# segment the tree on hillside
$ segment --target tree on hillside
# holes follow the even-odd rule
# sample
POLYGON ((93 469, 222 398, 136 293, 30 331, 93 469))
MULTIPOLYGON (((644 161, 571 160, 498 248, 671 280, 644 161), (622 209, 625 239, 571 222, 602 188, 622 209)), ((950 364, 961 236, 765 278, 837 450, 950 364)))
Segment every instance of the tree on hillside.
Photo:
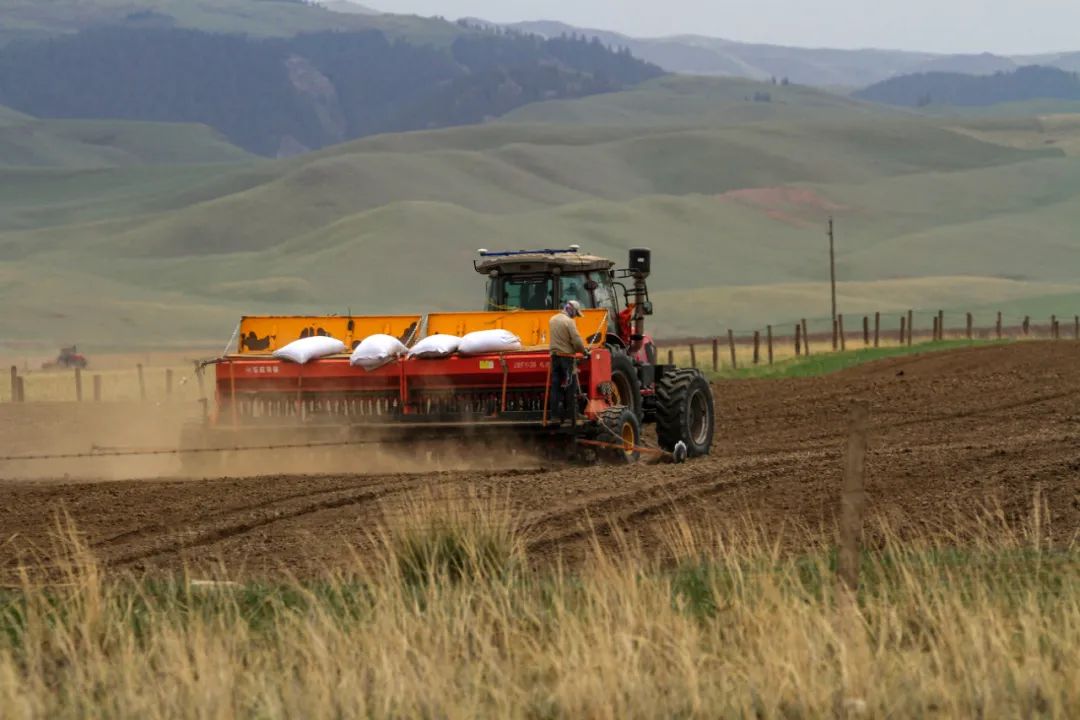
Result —
POLYGON ((1072 100, 1080 100, 1080 75, 1050 67, 1029 66, 1020 68, 1013 72, 998 72, 992 75, 980 76, 951 73, 927 73, 901 76, 871 86, 855 94, 857 98, 890 104, 923 108, 931 103, 962 106, 980 106, 1045 98, 1072 100))

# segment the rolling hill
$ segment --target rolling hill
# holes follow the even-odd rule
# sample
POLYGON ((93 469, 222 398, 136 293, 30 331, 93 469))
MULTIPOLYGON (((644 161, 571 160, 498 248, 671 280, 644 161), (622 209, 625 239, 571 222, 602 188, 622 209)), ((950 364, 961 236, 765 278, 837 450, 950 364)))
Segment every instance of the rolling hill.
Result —
POLYGON ((318 5, 333 12, 350 14, 367 15, 382 15, 383 13, 379 11, 349 0, 322 0, 318 5))
POLYGON ((218 134, 206 126, 177 124, 64 120, 41 120, 0 107, 0 230, 33 228, 45 225, 88 221, 175 208, 224 192, 242 189, 262 179, 258 158, 228 143, 218 134))
MULTIPOLYGON (((820 48, 803 48, 738 42, 726 39, 692 35, 652 38, 637 38, 603 30, 580 28, 553 21, 527 21, 507 25, 510 29, 547 37, 578 34, 589 38, 596 37, 608 45, 628 48, 634 55, 674 73, 694 75, 740 77, 760 81, 787 78, 794 83, 820 87, 863 87, 904 72, 938 57, 932 54, 879 49, 843 50, 820 48)), ((482 26, 491 24, 469 18, 467 22, 482 26)))
POLYGON ((16 40, 33 40, 59 36, 106 26, 139 29, 151 28, 162 29, 176 28, 261 37, 289 37, 300 33, 379 30, 394 38, 404 38, 417 43, 447 45, 462 34, 461 28, 443 20, 378 13, 347 12, 297 0, 0 0, 0 45, 16 40))
POLYGON ((952 72, 929 72, 902 76, 879 83, 855 93, 855 97, 875 102, 911 107, 945 106, 964 107, 983 107, 1037 100, 1049 100, 1080 101, 1080 75, 1055 68, 1027 65, 1012 72, 1001 72, 983 77, 952 72))
POLYGON ((0 167, 33 167, 98 168, 104 166, 149 165, 183 165, 245 162, 256 158, 226 141, 220 134, 203 125, 171 123, 149 123, 83 120, 41 120, 0 106, 0 167))
MULTIPOLYGON (((654 247, 655 330, 661 335, 701 335, 827 313, 823 221, 837 217, 842 296, 846 312, 908 306, 959 306, 1050 297, 1068 298, 1080 290, 1080 244, 1071 241, 1080 205, 1080 161, 1062 148, 1029 142, 1030 130, 999 130, 888 110, 813 90, 722 79, 662 78, 623 93, 530 106, 492 124, 443 130, 375 136, 287 160, 191 168, 188 179, 169 189, 169 175, 139 184, 132 173, 154 174, 155 166, 119 168, 81 185, 72 171, 38 178, 36 211, 0 206, 0 301, 11 310, 0 317, 0 335, 9 345, 78 339, 80 344, 157 346, 225 340, 240 312, 396 312, 477 307, 483 283, 470 268, 476 247, 579 245, 620 260, 633 245, 654 247)), ((1075 131, 1065 122, 1051 130, 1064 141, 1075 131)), ((10 206, 13 184, 0 195, 10 206)))
MULTIPOLYGON (((561 22, 541 20, 513 23, 504 26, 517 31, 551 37, 570 35, 599 38, 601 42, 616 47, 626 47, 636 56, 653 63, 672 73, 713 76, 741 77, 761 81, 785 78, 794 83, 818 87, 856 89, 882 82, 894 77, 918 73, 943 72, 982 75, 1011 71, 1021 66, 1037 64, 1073 71, 1080 70, 1080 53, 1053 53, 1045 55, 1008 57, 990 54, 939 54, 887 49, 840 49, 797 47, 739 42, 727 39, 693 35, 652 38, 638 38, 604 30, 576 27, 561 22)), ((477 27, 492 27, 492 23, 467 17, 464 22, 477 27)))

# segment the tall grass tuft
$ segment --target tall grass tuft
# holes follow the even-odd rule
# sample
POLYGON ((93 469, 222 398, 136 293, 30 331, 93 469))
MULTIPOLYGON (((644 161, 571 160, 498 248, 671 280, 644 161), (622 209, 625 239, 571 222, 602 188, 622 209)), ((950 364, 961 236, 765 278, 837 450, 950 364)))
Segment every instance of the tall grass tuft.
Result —
POLYGON ((509 580, 523 569, 525 562, 525 540, 520 521, 505 498, 481 498, 473 487, 459 490, 444 487, 408 497, 401 506, 384 508, 384 524, 377 536, 385 559, 390 562, 389 570, 398 574, 409 587, 417 587, 468 581, 509 580))

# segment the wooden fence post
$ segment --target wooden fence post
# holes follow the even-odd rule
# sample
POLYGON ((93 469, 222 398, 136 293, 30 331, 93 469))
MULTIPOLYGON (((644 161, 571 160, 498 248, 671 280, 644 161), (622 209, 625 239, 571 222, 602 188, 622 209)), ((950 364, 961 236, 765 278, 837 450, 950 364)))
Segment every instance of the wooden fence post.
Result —
POLYGON ((166 386, 165 390, 167 398, 171 398, 173 389, 173 371, 171 368, 167 368, 165 372, 165 384, 166 386))
POLYGON ((865 462, 867 447, 869 412, 869 402, 860 400, 853 403, 851 408, 846 456, 841 497, 840 542, 838 557, 838 567, 840 580, 852 594, 858 589, 860 542, 866 503, 865 482, 865 462))
POLYGON ((944 314, 943 310, 938 310, 938 338, 939 342, 944 340, 944 314))
POLYGON ((913 310, 909 310, 907 314, 907 347, 912 345, 914 330, 914 315, 913 310))
POLYGON ((11 402, 18 402, 18 371, 17 366, 13 365, 10 368, 11 402))
POLYGON ((966 315, 966 336, 968 341, 973 340, 973 315, 969 311, 966 315))
POLYGON ((800 324, 796 323, 795 330, 795 355, 797 358, 801 356, 802 352, 802 329, 800 324))
POLYGON ((102 384, 100 375, 93 375, 93 392, 94 402, 101 402, 102 396, 102 384))
POLYGON ((696 350, 695 346, 692 342, 689 346, 690 353, 691 367, 695 369, 697 368, 696 350))
POLYGON ((729 329, 728 332, 728 337, 732 370, 737 369, 736 353, 736 349, 733 330, 729 329))
POLYGON ((999 310, 996 317, 996 339, 1001 341, 1003 334, 1003 327, 1002 314, 999 310))
POLYGON ((25 378, 19 375, 16 379, 16 388, 17 402, 22 403, 26 403, 25 384, 25 378))
POLYGON ((938 340, 939 330, 939 321, 937 316, 932 317, 932 341, 936 342, 938 340))
POLYGON ((674 356, 674 352, 671 348, 668 351, 668 364, 669 366, 673 366, 675 365, 674 356))
POLYGON ((713 372, 719 372, 719 339, 714 337, 712 340, 712 362, 713 372))
POLYGON ((811 353, 810 336, 808 332, 807 322, 804 317, 801 321, 804 355, 809 357, 811 353))
POLYGON ((147 398, 146 393, 146 389, 143 368, 143 364, 138 364, 137 367, 138 379, 140 391, 140 397, 141 401, 145 402, 147 398))
POLYGON ((199 362, 200 361, 194 361, 194 374, 197 380, 200 398, 205 398, 205 394, 203 374, 203 368, 199 362))
POLYGON ((1027 337, 1030 332, 1030 316, 1025 316, 1022 326, 1022 330, 1023 336, 1027 337))
POLYGON ((880 340, 880 312, 875 312, 874 323, 874 337, 873 346, 878 349, 880 340))
POLYGON ((76 402, 82 402, 83 398, 82 378, 81 369, 79 368, 74 368, 75 390, 75 396, 76 402))
POLYGON ((843 320, 844 316, 840 314, 837 319, 837 324, 840 346, 840 351, 846 351, 846 338, 843 320))
POLYGON ((760 331, 755 330, 753 338, 753 364, 757 366, 760 362, 760 331))
POLYGON ((772 326, 768 325, 766 330, 767 342, 767 347, 768 361, 769 365, 772 365, 774 361, 773 334, 772 326))
POLYGON ((832 348, 835 353, 839 348, 839 324, 838 319, 834 317, 832 321, 832 348))
POLYGON ((906 323, 906 318, 902 315, 900 319, 900 325, 899 338, 900 344, 902 347, 905 343, 906 323))
POLYGON ((870 340, 869 317, 864 315, 863 320, 863 325, 864 347, 870 347, 870 340))
POLYGON ((1050 333, 1051 331, 1051 339, 1055 340, 1059 339, 1059 328, 1058 321, 1056 315, 1052 315, 1051 318, 1050 333))

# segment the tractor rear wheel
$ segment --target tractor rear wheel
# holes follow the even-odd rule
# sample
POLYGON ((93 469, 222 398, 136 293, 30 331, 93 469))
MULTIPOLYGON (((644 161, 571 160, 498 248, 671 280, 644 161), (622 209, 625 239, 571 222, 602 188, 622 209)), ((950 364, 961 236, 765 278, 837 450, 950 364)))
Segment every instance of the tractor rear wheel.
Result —
POLYGON ((714 432, 714 405, 710 386, 702 373, 693 369, 675 369, 664 374, 657 386, 657 433, 661 448, 671 453, 680 441, 686 444, 688 457, 706 456, 711 448, 714 432))
POLYGON ((638 462, 640 457, 641 429, 640 421, 631 408, 623 406, 615 406, 604 411, 599 415, 600 429, 599 441, 621 447, 605 448, 599 454, 604 461, 614 464, 632 464, 638 462))
POLYGON ((634 361, 621 350, 611 350, 611 382, 613 390, 612 405, 629 407, 640 420, 642 416, 642 405, 641 384, 634 361))

